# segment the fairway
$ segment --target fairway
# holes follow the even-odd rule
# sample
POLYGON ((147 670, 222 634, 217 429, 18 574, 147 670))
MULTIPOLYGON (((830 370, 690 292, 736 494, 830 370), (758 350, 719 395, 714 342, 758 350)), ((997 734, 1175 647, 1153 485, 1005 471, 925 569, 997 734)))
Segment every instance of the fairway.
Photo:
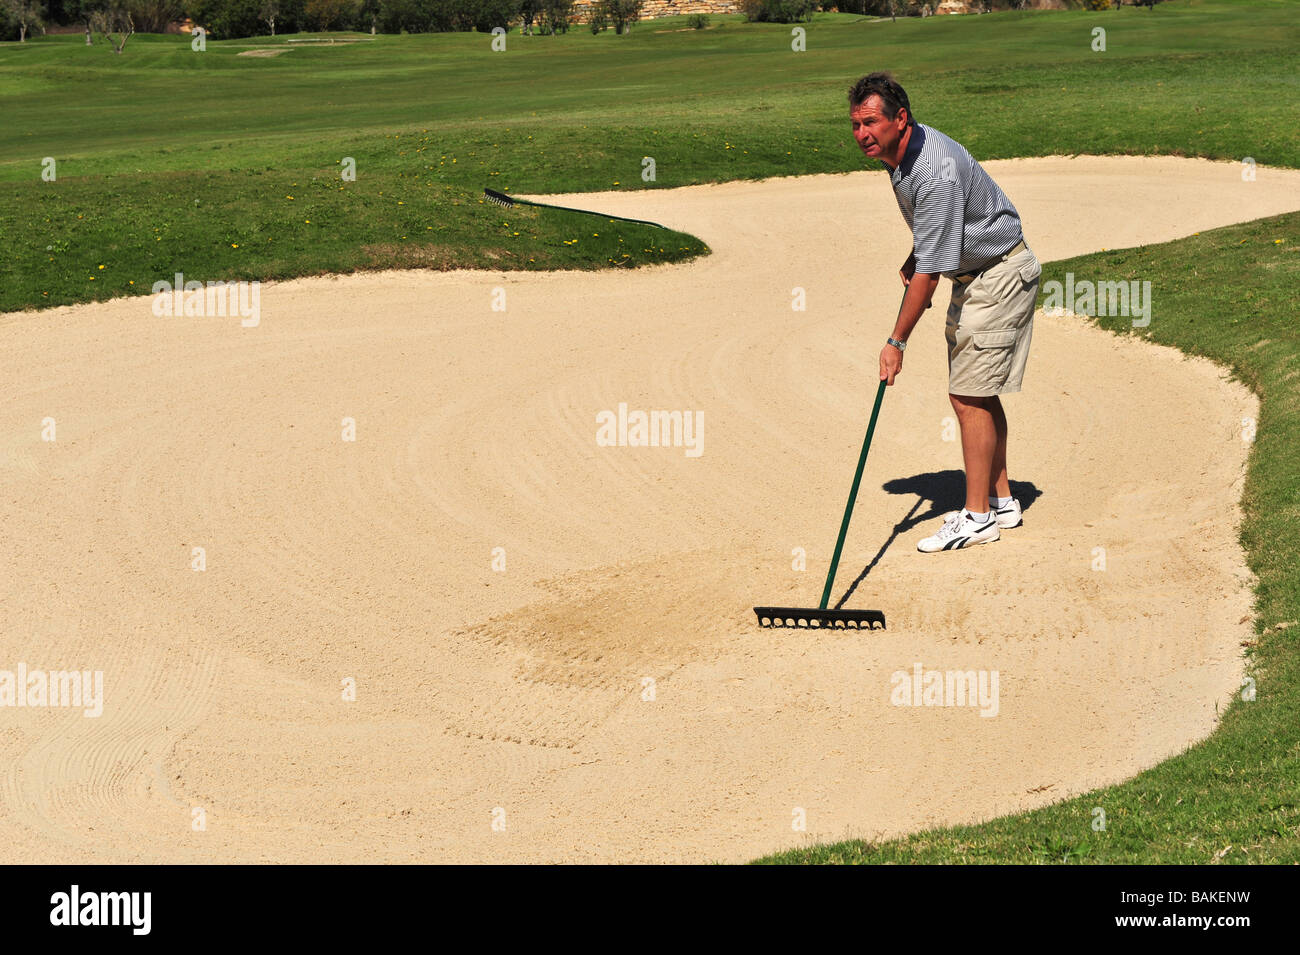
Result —
POLYGON ((705 250, 682 235, 663 241, 641 226, 618 226, 574 244, 582 221, 560 216, 506 218, 480 200, 484 186, 521 194, 667 188, 713 181, 860 170, 864 163, 848 133, 844 96, 851 78, 887 64, 912 92, 921 121, 957 135, 979 159, 1088 154, 1172 154, 1300 167, 1300 134, 1293 123, 1300 24, 1287 0, 1251 3, 1249 16, 1236 16, 1237 3, 1197 1, 1108 15, 1037 12, 876 22, 848 15, 820 14, 807 27, 807 51, 792 52, 790 27, 719 18, 709 30, 682 31, 684 17, 645 22, 625 38, 577 30, 559 37, 508 37, 506 52, 494 53, 487 35, 382 36, 353 44, 289 48, 288 38, 215 41, 196 54, 182 37, 135 36, 123 57, 71 35, 0 47, 0 233, 15 239, 0 267, 0 310, 47 306, 129 295, 180 268, 197 278, 267 279, 393 267, 549 269, 631 266, 691 258, 705 250), (1204 76, 1215 75, 1231 110, 1207 103, 1204 76), (1090 48, 1096 22, 1108 30, 1105 53, 1090 48), (58 183, 40 181, 46 156, 57 160, 58 183), (238 55, 267 47, 287 50, 272 59, 238 55), (343 159, 355 160, 355 182, 340 178, 343 159), (647 156, 655 161, 653 180, 643 179, 647 156))
MULTIPOLYGON (((1295 699, 1291 670, 1258 668, 1300 613, 1296 567, 1300 487, 1286 455, 1300 429, 1293 332, 1285 330, 1294 223, 1147 273, 1134 264, 1160 243, 1209 241, 1215 230, 1300 210, 1296 4, 1176 0, 1151 11, 1028 13, 898 20, 819 13, 796 54, 789 25, 645 20, 628 36, 510 37, 500 54, 485 34, 362 36, 331 45, 264 38, 213 41, 197 54, 183 36, 134 36, 122 57, 70 35, 0 45, 0 226, 10 253, 0 264, 1 514, 0 673, 27 668, 101 673, 102 713, 7 704, 0 715, 0 836, 9 863, 738 863, 793 850, 787 861, 915 861, 894 840, 917 837, 927 861, 957 862, 982 833, 938 849, 916 833, 1052 807, 1085 794, 1110 808, 1114 787, 1213 738, 1257 677, 1267 700, 1295 699), (855 76, 893 68, 925 122, 963 141, 1015 203, 1036 256, 1098 279, 1155 280, 1152 321, 1098 323, 1070 310, 1038 311, 1024 392, 1007 399, 1016 441, 1010 479, 1026 520, 994 545, 936 557, 914 546, 963 500, 962 452, 947 394, 946 282, 914 334, 901 381, 886 393, 835 596, 887 614, 887 632, 759 630, 753 605, 808 606, 819 594, 877 379, 877 352, 899 309, 899 267, 912 241, 885 173, 853 143, 843 93, 855 76), (174 279, 258 282, 255 313, 185 314, 149 291, 174 279), (900 706, 892 691, 923 669, 996 679, 992 700, 900 706), (485 203, 484 187, 597 215, 485 203), (627 438, 637 412, 667 423, 651 447, 627 438)), ((1204 828, 1240 812, 1288 845, 1300 820, 1274 779, 1204 828)), ((976 861, 1000 861, 1049 841, 1038 861, 1072 861, 1076 836, 1015 836, 976 861)), ((1183 791, 1141 811, 1191 861, 1220 860, 1165 817, 1183 791)), ((1294 763, 1294 705, 1256 730, 1294 763)), ((1126 861, 1159 861, 1123 835, 1129 803, 1112 818, 1126 861)))

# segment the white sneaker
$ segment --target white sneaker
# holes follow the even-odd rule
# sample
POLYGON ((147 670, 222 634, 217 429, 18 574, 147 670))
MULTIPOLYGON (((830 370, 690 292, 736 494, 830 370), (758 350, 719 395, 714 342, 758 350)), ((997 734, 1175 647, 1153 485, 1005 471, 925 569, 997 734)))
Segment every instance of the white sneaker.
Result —
MULTIPOLYGON (((1018 499, 1013 499, 1009 506, 999 509, 994 506, 990 505, 1000 529, 1008 529, 1020 526, 1023 522, 1021 505, 1018 499)), ((946 521, 960 512, 951 510, 943 515, 946 521)))
POLYGON ((994 514, 999 528, 1005 529, 1017 527, 1022 523, 1022 512, 1020 502, 1016 499, 1012 499, 1011 503, 1005 507, 995 509, 994 514))
POLYGON ((918 542, 918 550, 926 553, 957 549, 971 545, 996 541, 1000 538, 997 518, 992 514, 983 524, 977 524, 964 508, 949 517, 935 535, 923 539, 918 542))

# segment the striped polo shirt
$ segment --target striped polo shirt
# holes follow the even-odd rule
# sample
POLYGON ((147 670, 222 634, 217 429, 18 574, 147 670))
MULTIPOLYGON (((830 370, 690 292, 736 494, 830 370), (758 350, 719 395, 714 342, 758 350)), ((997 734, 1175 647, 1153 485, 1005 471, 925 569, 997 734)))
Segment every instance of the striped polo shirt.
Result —
POLYGON ((954 275, 979 269, 1004 254, 1023 238, 1020 218, 1013 204, 962 145, 935 129, 918 123, 912 127, 911 137, 900 165, 891 172, 891 181, 900 211, 913 233, 916 271, 920 273, 954 275))

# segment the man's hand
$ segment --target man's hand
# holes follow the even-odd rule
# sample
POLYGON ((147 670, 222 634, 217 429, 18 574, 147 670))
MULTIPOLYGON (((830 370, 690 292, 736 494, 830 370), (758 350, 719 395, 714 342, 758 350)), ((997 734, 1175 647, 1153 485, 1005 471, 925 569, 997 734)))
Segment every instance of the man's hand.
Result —
POLYGON ((880 357, 880 379, 886 381, 887 385, 892 386, 896 377, 901 371, 903 360, 903 353, 896 347, 886 344, 882 350, 880 357))

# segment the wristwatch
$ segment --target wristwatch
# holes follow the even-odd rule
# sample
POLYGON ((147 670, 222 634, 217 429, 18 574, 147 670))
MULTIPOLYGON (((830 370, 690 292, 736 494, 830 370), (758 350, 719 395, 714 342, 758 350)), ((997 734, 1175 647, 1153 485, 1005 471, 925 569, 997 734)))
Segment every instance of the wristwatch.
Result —
POLYGON ((905 342, 897 340, 891 337, 887 337, 887 344, 898 348, 900 352, 905 350, 906 346, 905 342))

